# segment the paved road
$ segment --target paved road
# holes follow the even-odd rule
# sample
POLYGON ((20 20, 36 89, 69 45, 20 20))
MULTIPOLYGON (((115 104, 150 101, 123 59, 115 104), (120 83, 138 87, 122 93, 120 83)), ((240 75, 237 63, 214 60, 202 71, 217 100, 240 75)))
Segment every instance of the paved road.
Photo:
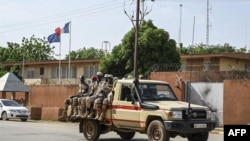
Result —
MULTIPOLYGON (((83 134, 80 134, 78 130, 78 123, 73 123, 69 122, 65 123, 59 122, 38 121, 34 121, 22 122, 18 120, 4 121, 0 120, 0 140, 9 141, 63 141, 85 141, 83 134)), ((113 132, 109 132, 111 133, 105 134, 100 136, 100 141, 122 141, 119 136, 115 133, 113 132)), ((210 134, 209 140, 207 141, 223 141, 223 135, 219 134, 210 134)), ((132 140, 137 141, 147 141, 147 137, 146 135, 137 133, 134 139, 132 140)), ((171 138, 171 141, 186 141, 188 140, 180 137, 176 137, 178 138, 171 138)))

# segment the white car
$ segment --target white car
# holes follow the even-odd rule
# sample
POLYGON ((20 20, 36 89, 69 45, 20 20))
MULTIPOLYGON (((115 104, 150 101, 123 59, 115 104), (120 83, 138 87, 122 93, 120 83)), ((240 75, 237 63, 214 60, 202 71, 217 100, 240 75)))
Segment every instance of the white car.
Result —
POLYGON ((6 120, 13 119, 21 119, 21 121, 27 121, 30 115, 30 111, 25 107, 16 102, 17 101, 6 99, 0 99, 0 119, 6 120))

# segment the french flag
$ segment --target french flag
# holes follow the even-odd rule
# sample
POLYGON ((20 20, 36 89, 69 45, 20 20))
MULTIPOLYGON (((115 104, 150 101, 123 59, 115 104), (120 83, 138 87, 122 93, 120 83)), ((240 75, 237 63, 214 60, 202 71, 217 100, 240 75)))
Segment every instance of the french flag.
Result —
POLYGON ((63 28, 57 27, 55 30, 55 34, 58 36, 60 36, 61 33, 69 33, 69 29, 70 23, 69 21, 68 24, 67 22, 63 28))
POLYGON ((64 27, 61 29, 61 33, 69 33, 69 29, 70 23, 71 22, 66 23, 64 27))

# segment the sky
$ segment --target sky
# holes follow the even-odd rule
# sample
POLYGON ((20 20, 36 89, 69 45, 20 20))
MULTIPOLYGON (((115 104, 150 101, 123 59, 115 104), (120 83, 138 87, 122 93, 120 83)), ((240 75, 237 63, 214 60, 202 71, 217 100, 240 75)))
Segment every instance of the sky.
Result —
MULTIPOLYGON (((136 15, 136 0, 48 0, 0 0, 0 47, 7 47, 7 42, 12 42, 21 44, 23 37, 30 38, 33 34, 37 38, 46 38, 51 34, 55 33, 57 27, 63 27, 67 22, 71 22, 71 31, 67 34, 62 34, 61 39, 61 43, 52 43, 51 46, 55 46, 54 52, 61 55, 56 58, 62 59, 71 51, 76 51, 84 47, 88 48, 93 47, 99 49, 107 49, 110 53, 113 47, 120 44, 125 34, 133 28, 131 17, 136 15)), ((209 6, 207 7, 207 0, 156 0, 153 2, 150 0, 146 0, 144 7, 148 13, 145 17, 145 20, 152 20, 155 26, 166 31, 170 34, 170 38, 175 40, 177 43, 182 42, 184 46, 206 43, 208 40, 209 45, 214 45, 228 43, 237 48, 241 48, 245 47, 250 51, 250 0, 209 0, 209 6), (209 15, 209 24, 207 24, 207 15, 209 15), (207 26, 209 29, 207 33, 207 26)))

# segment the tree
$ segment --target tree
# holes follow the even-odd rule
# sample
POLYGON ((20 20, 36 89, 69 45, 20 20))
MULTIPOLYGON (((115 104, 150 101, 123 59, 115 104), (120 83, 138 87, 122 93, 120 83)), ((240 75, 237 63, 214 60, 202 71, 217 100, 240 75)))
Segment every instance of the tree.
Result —
MULTIPOLYGON (((48 43, 45 37, 41 39, 42 38, 36 38, 33 34, 29 39, 24 37, 23 37, 21 45, 20 44, 11 42, 7 42, 7 46, 6 48, 0 47, 0 62, 12 62, 31 61, 41 61, 54 59, 53 54, 54 56, 54 50, 53 52, 54 47, 51 47, 48 43)), ((17 77, 21 78, 20 74, 18 74, 20 71, 20 66, 15 65, 11 67, 9 66, 4 66, 6 67, 1 66, 0 73, 1 74, 8 72, 13 72, 17 77)))
POLYGON ((35 38, 35 37, 33 34, 30 38, 30 39, 24 37, 22 40, 22 42, 21 47, 19 51, 23 51, 22 52, 25 57, 25 60, 32 61, 41 61, 54 59, 53 54, 54 56, 54 51, 52 50, 56 47, 52 46, 51 48, 50 44, 49 44, 44 36, 41 40, 41 38, 35 38))
POLYGON ((211 45, 208 47, 205 46, 207 45, 200 43, 202 44, 198 44, 194 46, 189 46, 186 48, 182 48, 182 50, 180 50, 181 53, 186 54, 203 54, 210 53, 208 54, 215 53, 232 52, 238 52, 242 53, 246 52, 246 48, 235 49, 237 48, 232 46, 228 43, 226 43, 223 45, 219 44, 215 45, 211 45))
MULTIPOLYGON (((104 57, 104 52, 101 50, 96 49, 93 47, 91 47, 89 48, 84 47, 76 51, 71 51, 70 54, 70 58, 73 59, 94 59, 98 58, 99 59, 104 57)), ((64 58, 68 59, 69 57, 69 55, 65 55, 67 56, 64 58)))
MULTIPOLYGON (((149 75, 150 71, 150 67, 151 67, 156 63, 179 63, 180 59, 180 56, 177 50, 175 40, 170 39, 169 33, 163 30, 164 29, 159 29, 155 26, 153 24, 151 20, 143 22, 140 28, 138 43, 138 58, 137 62, 138 74, 149 75)), ((134 55, 135 31, 133 27, 124 37, 122 40, 122 43, 114 47, 111 54, 106 57, 105 59, 101 60, 100 67, 101 71, 105 73, 111 73, 116 76, 123 77, 133 72, 134 55)))

